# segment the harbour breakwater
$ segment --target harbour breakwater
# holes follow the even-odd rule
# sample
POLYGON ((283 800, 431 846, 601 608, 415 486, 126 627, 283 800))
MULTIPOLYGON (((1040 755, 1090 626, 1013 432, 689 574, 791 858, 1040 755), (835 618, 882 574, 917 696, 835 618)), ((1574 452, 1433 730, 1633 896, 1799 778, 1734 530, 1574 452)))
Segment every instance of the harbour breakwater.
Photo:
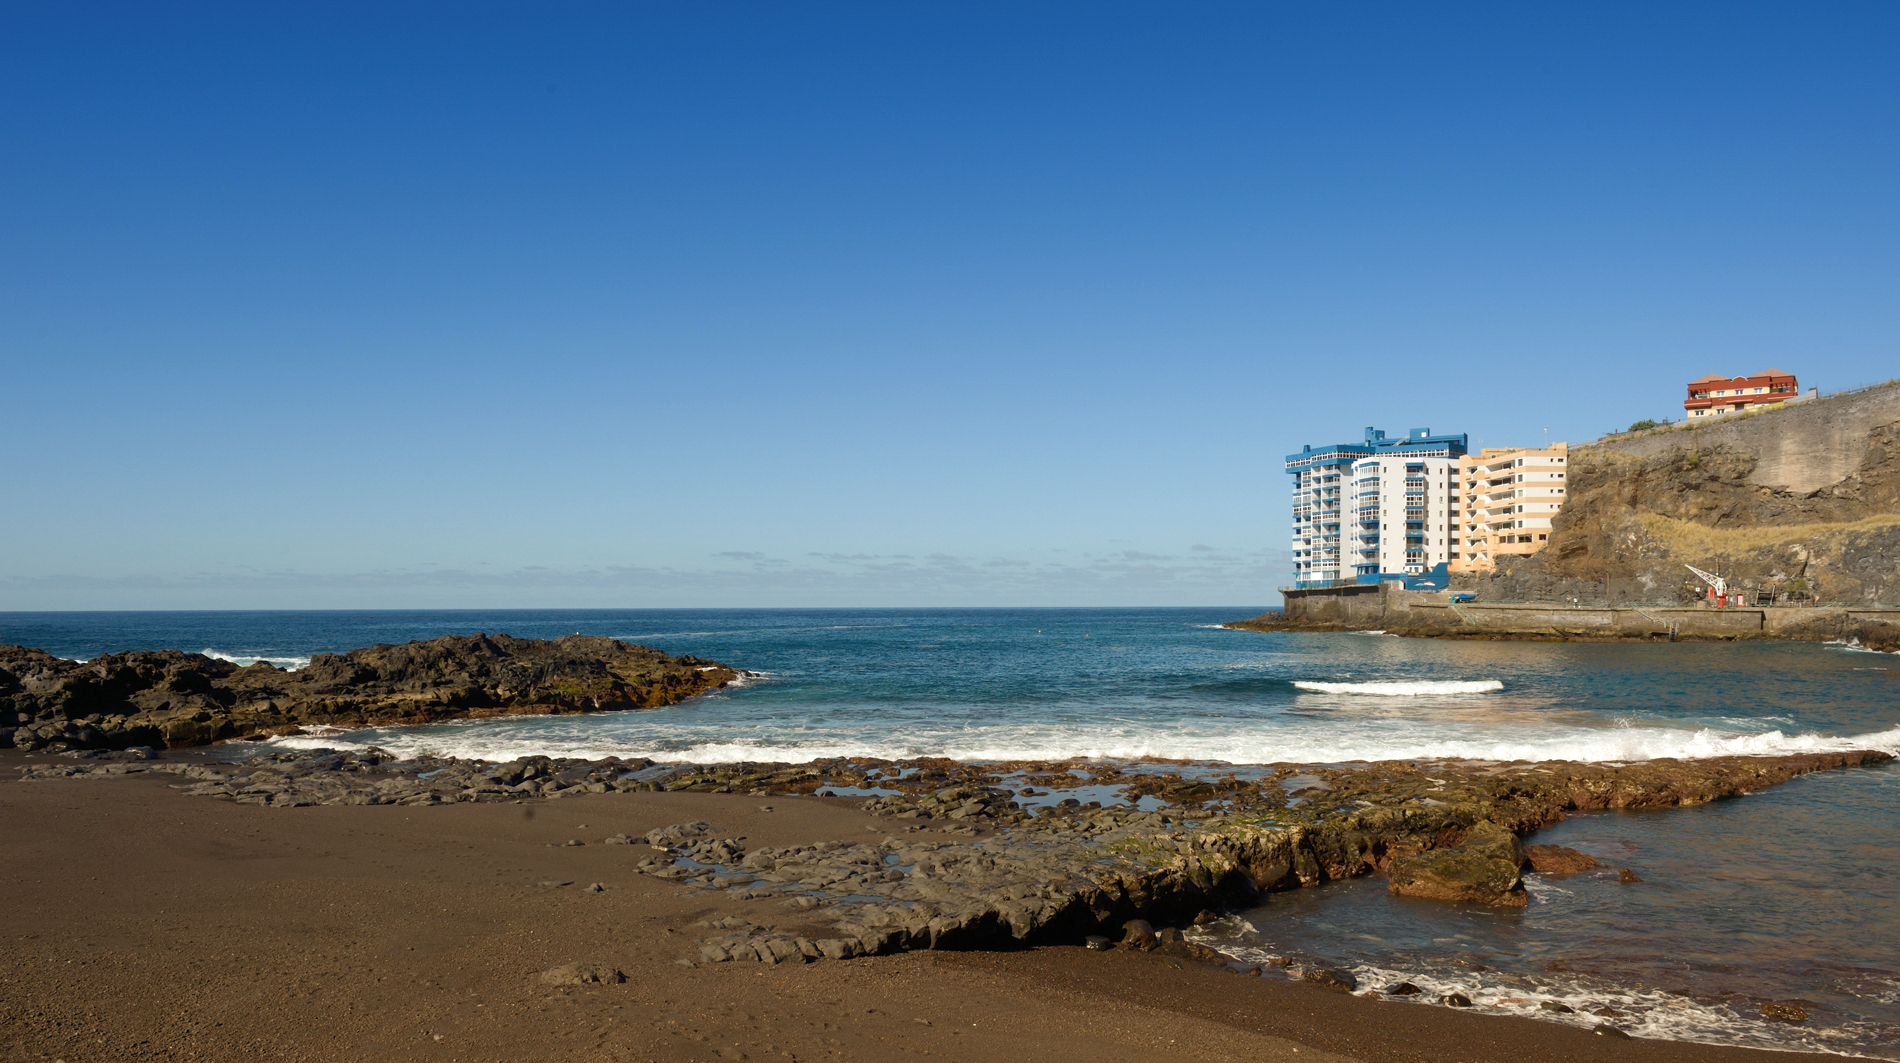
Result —
POLYGON ((194 746, 235 738, 258 739, 323 727, 347 729, 509 715, 544 715, 663 707, 726 685, 742 673, 725 665, 606 638, 575 635, 547 641, 477 633, 313 656, 305 668, 286 672, 263 659, 242 668, 236 662, 174 650, 122 652, 79 662, 22 646, 0 645, 0 743, 25 750, 194 746))
POLYGON ((1522 602, 1456 601, 1452 592, 1414 592, 1392 582, 1343 588, 1286 591, 1283 611, 1225 625, 1234 629, 1265 631, 1379 631, 1403 636, 1550 640, 1659 642, 1674 641, 1796 640, 1845 643, 1872 650, 1900 652, 1900 608, 1843 606, 1713 608, 1698 604, 1668 605, 1607 605, 1565 601, 1522 602))

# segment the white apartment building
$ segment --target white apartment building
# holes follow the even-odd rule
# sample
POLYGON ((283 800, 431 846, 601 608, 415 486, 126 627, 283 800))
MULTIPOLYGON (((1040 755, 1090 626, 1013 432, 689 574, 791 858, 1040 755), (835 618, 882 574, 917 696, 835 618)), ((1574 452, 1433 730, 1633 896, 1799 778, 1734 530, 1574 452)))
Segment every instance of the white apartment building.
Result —
POLYGON ((1286 457, 1286 471, 1293 477, 1291 550, 1296 588, 1325 587, 1340 583, 1376 583, 1385 578, 1436 575, 1431 570, 1456 554, 1456 463, 1466 452, 1468 437, 1462 434, 1434 435, 1429 428, 1412 429, 1403 437, 1389 437, 1382 431, 1368 427, 1361 442, 1306 447, 1286 457))
POLYGON ((1351 472, 1352 542, 1356 571, 1365 575, 1392 574, 1420 575, 1454 558, 1458 524, 1457 501, 1458 458, 1386 453, 1356 461, 1351 472))
POLYGON ((1553 519, 1567 498, 1567 442, 1544 448, 1487 448, 1459 460, 1456 474, 1460 489, 1456 526, 1460 538, 1449 571, 1491 571, 1497 557, 1535 554, 1547 544, 1553 519))

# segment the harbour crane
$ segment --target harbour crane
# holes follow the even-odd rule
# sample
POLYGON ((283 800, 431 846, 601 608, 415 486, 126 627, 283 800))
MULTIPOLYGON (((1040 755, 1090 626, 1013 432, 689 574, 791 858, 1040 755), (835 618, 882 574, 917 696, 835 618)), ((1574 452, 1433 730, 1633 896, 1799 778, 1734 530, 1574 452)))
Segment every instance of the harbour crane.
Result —
POLYGON ((1684 566, 1709 586, 1715 599, 1719 602, 1724 600, 1727 588, 1725 580, 1721 577, 1703 570, 1691 565, 1684 566))

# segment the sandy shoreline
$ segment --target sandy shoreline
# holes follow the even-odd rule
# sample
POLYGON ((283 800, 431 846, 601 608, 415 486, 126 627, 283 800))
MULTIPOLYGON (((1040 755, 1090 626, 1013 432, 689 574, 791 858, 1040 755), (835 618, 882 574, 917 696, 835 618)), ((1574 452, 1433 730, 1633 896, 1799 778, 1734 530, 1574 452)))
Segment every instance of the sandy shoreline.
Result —
POLYGON ((1155 954, 1048 947, 1002 952, 918 952, 806 964, 697 964, 701 921, 732 916, 796 929, 798 916, 779 899, 744 900, 680 889, 632 871, 634 849, 598 841, 700 818, 755 847, 880 839, 905 826, 860 811, 856 799, 661 792, 588 794, 550 802, 268 808, 184 797, 169 774, 11 782, 18 766, 46 761, 11 751, 0 756, 0 889, 11 946, 0 993, 0 1059, 712 1060, 717 1059, 883 1060, 924 1056, 973 1060, 1025 1054, 1052 1060, 1357 1059, 1439 1061, 1577 1057, 1674 1060, 1789 1059, 1789 1054, 1671 1042, 1614 1040, 1553 1023, 1354 997, 1271 978, 1248 978, 1155 954), (625 972, 624 985, 546 986, 538 973, 568 962, 608 964, 625 972))

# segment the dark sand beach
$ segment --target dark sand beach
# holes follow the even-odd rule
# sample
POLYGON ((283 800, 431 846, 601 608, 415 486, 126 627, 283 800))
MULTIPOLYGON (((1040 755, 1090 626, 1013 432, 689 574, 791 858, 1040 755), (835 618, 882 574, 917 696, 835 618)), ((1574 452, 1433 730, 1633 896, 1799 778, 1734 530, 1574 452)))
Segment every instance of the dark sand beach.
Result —
POLYGON ((1574 1027, 1347 995, 1274 977, 1246 977, 1160 954, 1057 946, 1001 952, 919 952, 799 964, 696 964, 701 921, 732 916, 797 929, 782 900, 733 900, 635 874, 631 849, 599 840, 698 819, 758 847, 876 839, 901 826, 858 810, 856 799, 685 793, 606 793, 527 803, 273 808, 187 798, 172 775, 12 781, 17 768, 46 758, 0 753, 0 892, 8 950, 0 992, 0 1060, 664 1060, 765 1059, 1316 1060, 1474 1061, 1543 1059, 1788 1060, 1788 1053, 1598 1036, 1574 1027), (606 964, 625 973, 621 984, 549 986, 540 973, 566 963, 606 964))

